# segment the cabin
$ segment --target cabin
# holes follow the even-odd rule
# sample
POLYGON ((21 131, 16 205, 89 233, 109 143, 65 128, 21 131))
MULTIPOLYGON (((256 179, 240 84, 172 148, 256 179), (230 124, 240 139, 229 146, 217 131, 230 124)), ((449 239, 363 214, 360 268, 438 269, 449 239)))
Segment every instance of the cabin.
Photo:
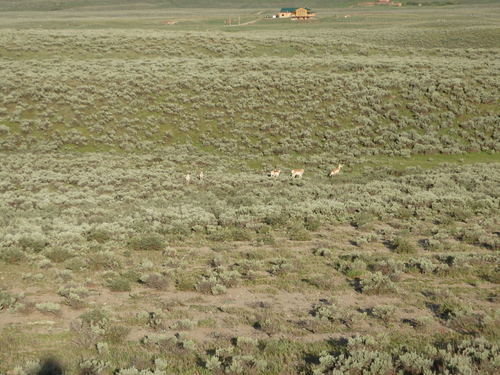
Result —
POLYGON ((277 13, 275 18, 289 18, 297 20, 304 20, 309 19, 316 16, 316 14, 314 14, 310 8, 281 8, 281 10, 277 13))

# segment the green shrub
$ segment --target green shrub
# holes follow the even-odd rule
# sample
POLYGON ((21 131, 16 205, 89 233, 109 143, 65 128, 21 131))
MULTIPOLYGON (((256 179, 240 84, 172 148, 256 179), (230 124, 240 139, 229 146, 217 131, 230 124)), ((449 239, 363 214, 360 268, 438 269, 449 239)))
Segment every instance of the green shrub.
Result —
POLYGON ((380 272, 376 272, 368 275, 360 281, 360 288, 363 294, 377 294, 388 293, 396 291, 396 287, 392 282, 389 277, 385 276, 380 272))
POLYGON ((257 246, 264 245, 275 245, 276 243, 276 241, 272 233, 268 232, 269 233, 260 233, 255 237, 255 241, 257 245, 257 246))
POLYGON ((283 327, 282 323, 277 319, 268 314, 266 314, 257 318, 256 322, 253 325, 254 328, 262 331, 269 335, 273 335, 278 333, 282 331, 283 327))
POLYGON ((190 330, 196 327, 197 325, 197 323, 189 319, 183 319, 173 323, 170 327, 170 329, 175 330, 190 330))
POLYGON ((351 223, 353 226, 359 229, 366 228, 372 223, 374 222, 376 218, 373 214, 365 212, 362 212, 355 215, 351 223))
POLYGON ((286 225, 289 219, 289 215, 287 213, 283 212, 278 212, 267 215, 264 219, 264 223, 271 226, 276 228, 278 227, 282 227, 286 225))
POLYGON ((400 275, 404 272, 405 268, 405 263, 401 261, 390 258, 388 259, 384 259, 376 261, 370 264, 368 268, 373 272, 380 272, 384 275, 389 277, 393 281, 397 281, 400 277, 400 275))
POLYGON ((118 256, 114 252, 110 251, 98 251, 90 255, 89 255, 87 259, 89 267, 93 270, 108 269, 115 269, 120 268, 121 265, 118 256))
POLYGON ((447 266, 445 266, 437 264, 434 264, 430 259, 424 258, 415 259, 417 258, 411 258, 407 263, 407 267, 411 269, 411 268, 415 268, 420 272, 425 274, 428 273, 432 273, 440 269, 442 269, 447 266))
POLYGON ((131 329, 131 328, 126 326, 114 324, 105 327, 104 339, 108 342, 115 344, 119 344, 124 342, 129 333, 131 329))
POLYGON ((313 249, 313 254, 319 256, 325 257, 329 257, 333 254, 333 250, 329 248, 325 248, 321 247, 319 248, 317 248, 313 249))
POLYGON ((396 310, 396 307, 391 305, 380 305, 373 308, 372 308, 371 312, 374 317, 381 320, 386 323, 393 319, 394 314, 396 310))
POLYGON ((156 272, 152 273, 146 274, 144 274, 140 276, 139 281, 146 286, 151 288, 160 290, 165 289, 169 286, 170 282, 170 278, 166 275, 161 274, 156 272))
POLYGON ((41 252, 48 244, 48 242, 45 238, 37 237, 31 237, 25 236, 20 238, 18 242, 22 249, 26 251, 27 250, 37 253, 41 252))
POLYGON ((241 241, 248 241, 252 240, 252 232, 246 228, 238 227, 221 227, 216 230, 208 235, 207 238, 212 241, 220 242, 241 241))
POLYGON ((36 309, 40 311, 41 312, 55 314, 59 314, 61 310, 61 306, 57 303, 47 302, 45 303, 39 303, 35 305, 36 309))
POLYGON ((288 230, 289 238, 290 240, 295 241, 309 241, 313 238, 312 237, 309 231, 306 230, 303 226, 299 225, 295 225, 288 230))
POLYGON ((150 234, 145 234, 132 238, 129 242, 129 246, 134 250, 141 251, 139 250, 152 251, 160 251, 165 247, 165 243, 162 237, 157 234, 154 233, 150 234))
POLYGON ((85 307, 87 304, 84 298, 86 298, 90 293, 88 289, 84 287, 69 286, 65 287, 61 287, 58 291, 58 294, 66 298, 65 299, 64 303, 69 306, 75 309, 79 309, 85 307))
POLYGON ((412 350, 405 345, 391 349, 371 336, 351 338, 342 350, 332 353, 324 352, 320 355, 319 363, 313 371, 313 375, 340 374, 362 374, 371 375, 400 373, 410 375, 433 374, 495 374, 498 367, 496 359, 500 353, 499 346, 482 339, 466 340, 459 342, 450 341, 434 345, 421 346, 412 350))
POLYGON ((348 327, 352 327, 354 319, 354 313, 347 308, 341 308, 332 303, 326 302, 321 302, 313 305, 311 311, 310 310, 311 315, 321 320, 326 320, 331 322, 343 324, 348 327))
POLYGON ((112 233, 104 229, 94 228, 85 233, 85 235, 86 239, 90 241, 96 241, 99 243, 103 243, 111 239, 112 235, 112 233))
POLYGON ((337 270, 345 275, 350 278, 354 278, 362 276, 365 272, 367 267, 366 263, 361 259, 355 256, 353 258, 345 260, 341 259, 335 262, 334 266, 337 270))
POLYGON ((111 291, 120 292, 122 292, 131 291, 131 287, 130 282, 129 280, 125 278, 119 277, 120 278, 115 278, 108 281, 107 285, 111 291))
POLYGON ((304 227, 309 231, 310 231, 314 232, 319 230, 321 226, 321 221, 319 217, 307 216, 304 220, 304 227))
POLYGON ((272 275, 278 276, 280 275, 287 274, 292 268, 291 264, 284 258, 278 258, 271 261, 271 268, 267 271, 272 275))
POLYGON ((85 359, 87 360, 82 360, 79 364, 80 374, 85 375, 90 375, 99 374, 103 371, 108 367, 108 363, 104 361, 96 359, 85 359))
POLYGON ((18 264, 22 262, 26 259, 26 256, 22 250, 18 248, 1 248, 0 251, 0 259, 7 263, 12 264, 18 264))
POLYGON ((58 263, 64 262, 65 261, 75 256, 75 253, 69 249, 65 248, 58 247, 56 248, 49 249, 45 251, 44 250, 44 255, 52 261, 58 263))
POLYGON ((412 254, 416 253, 416 249, 412 242, 407 238, 405 237, 397 237, 392 240, 391 244, 394 251, 399 254, 412 254))
POLYGON ((255 339, 248 337, 240 336, 236 338, 236 346, 243 352, 248 352, 257 349, 258 341, 255 339))
POLYGON ((16 303, 18 300, 18 298, 0 289, 0 311, 4 309, 13 308, 16 303))

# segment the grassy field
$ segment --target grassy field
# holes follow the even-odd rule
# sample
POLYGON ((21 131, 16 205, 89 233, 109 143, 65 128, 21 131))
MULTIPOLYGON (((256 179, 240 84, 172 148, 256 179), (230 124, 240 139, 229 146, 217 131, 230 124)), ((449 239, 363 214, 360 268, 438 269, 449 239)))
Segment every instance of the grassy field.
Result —
POLYGON ((267 1, 162 1, 0 0, 0 375, 37 375, 46 358, 55 358, 69 374, 104 375, 231 374, 384 374, 388 375, 493 374, 500 372, 500 257, 500 113, 499 109, 500 5, 486 1, 407 1, 403 7, 364 6, 352 1, 308 1, 320 15, 309 23, 264 18, 281 7, 304 4, 267 1), (304 178, 291 179, 290 169, 305 168, 304 178), (241 19, 241 26, 224 26, 226 18, 241 19), (327 177, 338 164, 345 165, 337 176, 327 177), (282 170, 278 179, 267 176, 274 167, 282 170))

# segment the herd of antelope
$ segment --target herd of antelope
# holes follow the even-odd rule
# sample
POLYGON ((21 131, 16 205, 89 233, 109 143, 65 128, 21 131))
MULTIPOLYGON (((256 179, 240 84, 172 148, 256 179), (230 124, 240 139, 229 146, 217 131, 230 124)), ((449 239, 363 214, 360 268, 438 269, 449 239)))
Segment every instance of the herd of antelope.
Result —
MULTIPOLYGON (((187 173, 189 174, 186 174, 184 178, 185 178, 186 184, 189 184, 191 181, 191 174, 187 173)), ((203 182, 204 178, 204 174, 202 170, 198 175, 198 178, 200 182, 203 182)))
MULTIPOLYGON (((304 169, 292 169, 291 172, 291 177, 294 178, 302 178, 302 177, 304 173, 304 169)), ((276 168, 268 173, 269 176, 274 178, 278 178, 279 177, 281 173, 281 169, 276 168)), ((335 168, 330 171, 329 176, 330 177, 337 175, 341 170, 342 166, 344 165, 340 164, 335 168)), ((184 176, 186 184, 190 184, 192 178, 190 173, 189 175, 189 173, 184 176)), ((204 174, 202 170, 198 175, 198 180, 203 183, 204 178, 204 174)))
MULTIPOLYGON (((302 178, 302 177, 304 173, 304 169, 292 169, 291 172, 291 177, 294 178, 302 178)), ((344 166, 340 163, 337 168, 332 169, 329 174, 329 178, 337 174, 342 170, 340 169, 344 166)), ((269 176, 271 177, 278 178, 281 172, 281 169, 279 169, 275 168, 274 170, 270 171, 269 176)))

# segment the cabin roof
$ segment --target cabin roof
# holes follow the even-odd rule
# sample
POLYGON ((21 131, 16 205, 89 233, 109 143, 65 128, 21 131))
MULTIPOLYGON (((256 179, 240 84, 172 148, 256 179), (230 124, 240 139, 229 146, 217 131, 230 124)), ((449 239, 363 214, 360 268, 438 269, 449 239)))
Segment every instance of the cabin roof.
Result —
MULTIPOLYGON (((300 8, 296 7, 290 7, 288 8, 281 8, 280 12, 287 13, 292 13, 296 11, 296 10, 300 8)), ((303 8, 309 11, 311 11, 311 9, 306 7, 307 8, 303 8)))

